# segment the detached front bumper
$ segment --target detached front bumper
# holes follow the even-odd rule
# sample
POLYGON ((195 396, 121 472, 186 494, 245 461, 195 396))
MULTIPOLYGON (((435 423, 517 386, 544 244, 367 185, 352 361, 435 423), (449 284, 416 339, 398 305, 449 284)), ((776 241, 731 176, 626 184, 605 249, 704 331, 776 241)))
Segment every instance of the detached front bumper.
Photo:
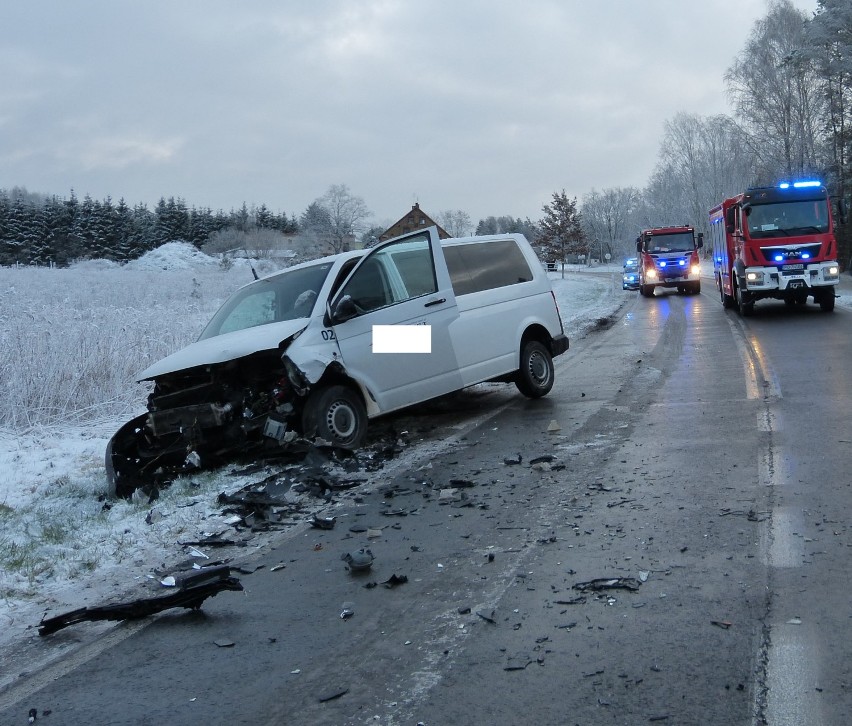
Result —
POLYGON ((790 264, 778 266, 756 267, 748 267, 745 271, 746 290, 754 293, 777 291, 782 292, 837 285, 839 281, 839 266, 837 262, 832 261, 807 264, 790 264))

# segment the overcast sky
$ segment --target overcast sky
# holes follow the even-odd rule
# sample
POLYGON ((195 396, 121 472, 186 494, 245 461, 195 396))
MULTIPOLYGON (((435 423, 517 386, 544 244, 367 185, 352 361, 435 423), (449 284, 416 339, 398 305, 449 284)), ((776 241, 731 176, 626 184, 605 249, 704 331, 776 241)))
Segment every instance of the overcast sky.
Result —
MULTIPOLYGON (((20 187, 66 197, 71 192, 153 206, 160 197, 181 197, 191 206, 229 210, 247 202, 298 215, 332 184, 345 184, 365 201, 379 225, 397 220, 417 201, 432 216, 449 209, 465 210, 475 223, 487 215, 541 218, 541 207, 560 189, 580 198, 594 188, 645 185, 654 167, 664 122, 680 111, 705 115, 729 112, 722 76, 744 45, 755 21, 767 14, 766 0, 250 0, 146 0, 142 2, 79 0, 29 0, 4 3, 0 33, 0 188, 20 187)), ((816 0, 792 0, 809 15, 818 8, 816 0)))

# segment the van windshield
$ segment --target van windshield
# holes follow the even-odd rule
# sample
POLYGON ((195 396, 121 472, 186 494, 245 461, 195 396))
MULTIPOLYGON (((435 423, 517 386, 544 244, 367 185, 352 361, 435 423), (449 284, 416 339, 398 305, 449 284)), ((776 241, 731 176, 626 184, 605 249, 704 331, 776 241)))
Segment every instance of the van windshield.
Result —
POLYGON ((271 323, 310 317, 315 306, 320 291, 333 263, 325 263, 286 271, 254 282, 240 289, 225 302, 207 325, 198 339, 202 340, 235 331, 271 323))

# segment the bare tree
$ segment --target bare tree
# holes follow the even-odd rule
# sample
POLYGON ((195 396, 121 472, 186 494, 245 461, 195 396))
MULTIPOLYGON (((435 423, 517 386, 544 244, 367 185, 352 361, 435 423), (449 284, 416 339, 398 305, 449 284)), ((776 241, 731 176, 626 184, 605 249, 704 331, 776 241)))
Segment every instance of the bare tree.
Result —
POLYGON ((807 16, 788 0, 771 0, 767 16, 756 22, 746 46, 725 74, 729 95, 746 132, 752 152, 760 163, 758 183, 773 183, 780 177, 788 178, 818 170, 817 145, 821 101, 814 63, 799 52, 807 43, 806 32, 807 16))
POLYGON ((588 237, 598 240, 602 249, 614 256, 628 256, 633 244, 628 240, 636 235, 628 226, 641 196, 641 191, 633 187, 603 189, 600 193, 593 190, 583 198, 581 210, 583 226, 588 237))
POLYGON ((677 224, 691 224, 704 231, 708 232, 707 211, 725 198, 743 190, 751 183, 754 174, 752 156, 740 130, 731 118, 723 115, 707 117, 681 113, 666 123, 657 164, 640 203, 636 206, 635 223, 636 228, 677 224))
POLYGON ((443 229, 453 237, 465 237, 470 235, 473 229, 472 221, 470 216, 467 212, 460 210, 447 210, 436 215, 435 220, 443 229))
POLYGON ((333 253, 338 253, 349 249, 359 232, 364 230, 364 221, 369 217, 370 213, 363 198, 352 195, 346 184, 338 184, 330 186, 326 193, 314 202, 328 214, 328 223, 329 245, 333 253))

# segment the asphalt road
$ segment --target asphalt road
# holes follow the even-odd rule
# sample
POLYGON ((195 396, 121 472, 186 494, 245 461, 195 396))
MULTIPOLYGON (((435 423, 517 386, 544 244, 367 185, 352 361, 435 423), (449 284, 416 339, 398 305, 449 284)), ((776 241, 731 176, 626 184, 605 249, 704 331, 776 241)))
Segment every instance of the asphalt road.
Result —
POLYGON ((850 711, 848 564, 851 479, 841 468, 849 449, 851 312, 761 302, 746 321, 722 307, 707 285, 702 296, 659 294, 651 300, 627 291, 622 316, 578 342, 558 361, 556 386, 548 398, 529 402, 508 386, 481 387, 396 418, 398 425, 429 421, 430 434, 368 484, 340 495, 326 513, 338 516, 333 531, 301 528, 284 535, 249 564, 264 566, 242 579, 245 593, 223 593, 207 601, 200 613, 171 611, 139 623, 119 625, 83 648, 72 647, 89 624, 76 625, 49 637, 70 655, 59 663, 21 678, 0 696, 0 724, 24 724, 32 707, 44 724, 641 724, 844 724, 850 711), (369 573, 349 573, 340 555, 368 546, 375 558, 369 573), (380 584, 395 575, 408 581, 392 588, 380 584))

